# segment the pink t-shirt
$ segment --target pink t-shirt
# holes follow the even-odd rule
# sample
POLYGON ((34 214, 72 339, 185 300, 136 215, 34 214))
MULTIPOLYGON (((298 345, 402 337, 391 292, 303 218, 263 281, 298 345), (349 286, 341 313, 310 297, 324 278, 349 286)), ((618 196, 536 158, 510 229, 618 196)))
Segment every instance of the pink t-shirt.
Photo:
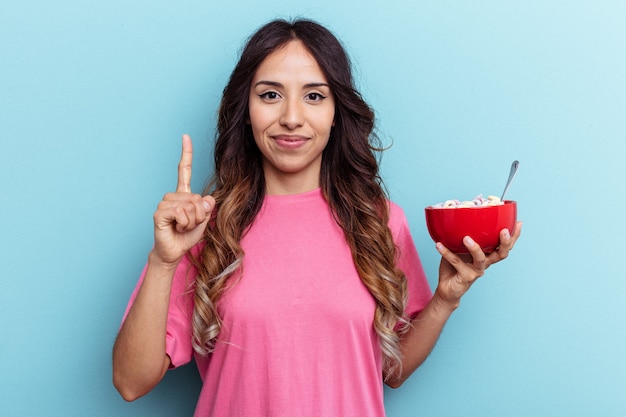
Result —
MULTIPOLYGON (((334 416, 351 417, 384 416, 382 369, 382 355, 373 325, 375 301, 358 276, 342 231, 333 218, 328 206, 319 189, 305 194, 266 197, 261 210, 241 242, 245 252, 243 272, 233 277, 234 283, 217 304, 224 324, 214 352, 205 358, 194 356, 204 383, 194 416, 236 416, 307 417, 334 416)), ((188 291, 194 272, 185 257, 177 269, 171 296, 165 348, 175 368, 192 360, 190 316, 192 311, 192 298, 188 291)), ((412 316, 420 312, 432 296, 411 237, 405 215, 399 207, 391 203, 390 227, 399 250, 399 265, 408 278, 409 288, 408 316, 412 316)))

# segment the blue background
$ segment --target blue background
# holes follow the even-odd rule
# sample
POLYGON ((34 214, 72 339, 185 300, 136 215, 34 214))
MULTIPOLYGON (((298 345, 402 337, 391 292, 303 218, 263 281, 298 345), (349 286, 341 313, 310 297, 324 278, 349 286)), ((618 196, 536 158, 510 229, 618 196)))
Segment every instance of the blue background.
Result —
POLYGON ((181 133, 190 132, 196 146, 193 187, 200 191, 211 168, 211 143, 219 96, 245 39, 257 26, 274 17, 307 16, 326 24, 343 40, 355 64, 359 88, 377 112, 380 135, 391 147, 383 156, 383 173, 392 198, 404 207, 433 288, 436 284, 438 255, 425 229, 423 207, 440 200, 501 193, 512 159, 522 164, 508 197, 517 200, 525 231, 509 260, 493 267, 470 291, 446 327, 433 354, 401 389, 385 391, 389 416, 626 416, 626 286, 623 268, 626 131, 626 7, 623 1, 562 1, 552 0, 459 2, 451 1, 344 2, 320 0, 313 6, 297 1, 121 1, 93 2, 70 0, 49 2, 27 0, 0 5, 0 214, 3 224, 0 234, 0 416, 183 416, 192 414, 200 384, 194 366, 172 371, 152 393, 130 405, 122 401, 111 384, 111 348, 126 303, 152 244, 152 214, 162 195, 175 187, 181 133))

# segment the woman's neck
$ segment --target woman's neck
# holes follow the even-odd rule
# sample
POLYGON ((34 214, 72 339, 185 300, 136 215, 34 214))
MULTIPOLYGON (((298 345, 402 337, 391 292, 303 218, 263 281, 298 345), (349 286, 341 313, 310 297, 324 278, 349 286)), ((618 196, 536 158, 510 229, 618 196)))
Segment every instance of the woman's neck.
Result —
POLYGON ((315 190, 320 187, 319 171, 316 175, 311 175, 311 172, 306 173, 300 172, 291 174, 282 172, 280 175, 276 175, 276 171, 270 170, 265 170, 265 186, 267 195, 284 195, 299 194, 315 190))

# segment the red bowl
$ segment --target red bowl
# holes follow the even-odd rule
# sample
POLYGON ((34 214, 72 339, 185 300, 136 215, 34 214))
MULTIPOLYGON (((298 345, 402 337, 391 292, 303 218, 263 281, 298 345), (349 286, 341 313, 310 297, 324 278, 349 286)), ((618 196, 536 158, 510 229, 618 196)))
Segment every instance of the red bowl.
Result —
POLYGON ((425 211, 427 227, 430 235, 435 242, 441 242, 450 250, 456 253, 469 253, 463 242, 463 237, 469 236, 478 243, 485 253, 493 252, 499 244, 499 234, 502 229, 508 228, 512 234, 516 222, 517 206, 515 201, 505 200, 503 205, 459 208, 439 208, 427 207, 425 211))

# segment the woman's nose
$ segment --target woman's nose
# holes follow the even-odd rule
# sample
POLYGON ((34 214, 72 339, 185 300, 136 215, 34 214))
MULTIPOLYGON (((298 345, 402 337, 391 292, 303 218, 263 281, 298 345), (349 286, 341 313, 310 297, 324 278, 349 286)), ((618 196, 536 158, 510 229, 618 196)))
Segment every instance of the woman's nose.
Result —
POLYGON ((279 122, 283 125, 292 130, 302 125, 304 120, 303 113, 302 103, 297 100, 285 100, 283 103, 282 114, 279 122))

